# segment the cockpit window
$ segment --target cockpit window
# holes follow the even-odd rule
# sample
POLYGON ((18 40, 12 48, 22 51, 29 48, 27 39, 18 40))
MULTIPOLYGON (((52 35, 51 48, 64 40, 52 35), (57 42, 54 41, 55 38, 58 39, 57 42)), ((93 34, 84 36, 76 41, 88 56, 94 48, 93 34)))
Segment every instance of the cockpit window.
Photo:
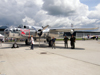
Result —
POLYGON ((26 26, 27 29, 29 29, 29 26, 26 26))
POLYGON ((25 25, 19 25, 18 28, 24 28, 29 29, 29 26, 25 25))
POLYGON ((8 29, 5 29, 5 31, 8 31, 8 29))
POLYGON ((18 28, 23 28, 23 25, 19 25, 18 28))

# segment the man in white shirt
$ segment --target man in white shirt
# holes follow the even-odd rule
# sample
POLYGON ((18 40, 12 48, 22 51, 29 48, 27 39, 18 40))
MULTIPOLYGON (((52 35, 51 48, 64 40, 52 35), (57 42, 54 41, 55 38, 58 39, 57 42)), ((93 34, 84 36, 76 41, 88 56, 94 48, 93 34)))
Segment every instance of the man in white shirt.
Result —
POLYGON ((31 37, 31 48, 33 51, 34 47, 33 49, 34 45, 34 40, 32 35, 31 37))

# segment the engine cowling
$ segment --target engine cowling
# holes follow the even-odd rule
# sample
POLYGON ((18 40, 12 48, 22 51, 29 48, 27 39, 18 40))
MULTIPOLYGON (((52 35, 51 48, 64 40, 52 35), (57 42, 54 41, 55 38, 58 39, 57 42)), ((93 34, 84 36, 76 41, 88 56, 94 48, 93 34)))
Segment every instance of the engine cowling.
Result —
POLYGON ((42 30, 40 28, 38 31, 38 35, 41 36, 42 34, 42 30))
POLYGON ((74 33, 74 29, 71 29, 70 33, 73 34, 74 33))

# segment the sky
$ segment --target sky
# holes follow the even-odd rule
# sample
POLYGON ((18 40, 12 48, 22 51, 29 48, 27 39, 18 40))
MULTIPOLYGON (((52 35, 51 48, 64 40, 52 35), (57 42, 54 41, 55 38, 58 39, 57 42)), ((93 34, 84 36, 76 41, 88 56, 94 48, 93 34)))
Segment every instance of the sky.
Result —
POLYGON ((58 27, 62 28, 71 27, 71 25, 72 23, 74 27, 100 27, 100 0, 0 0, 0 26, 2 26, 7 25, 8 27, 11 26, 17 26, 21 24, 27 25, 40 26, 44 26, 49 25, 51 27, 55 27, 59 28, 58 27))
POLYGON ((86 4, 89 8, 89 10, 94 10, 95 9, 95 5, 96 7, 100 2, 100 0, 80 0, 81 3, 86 4))

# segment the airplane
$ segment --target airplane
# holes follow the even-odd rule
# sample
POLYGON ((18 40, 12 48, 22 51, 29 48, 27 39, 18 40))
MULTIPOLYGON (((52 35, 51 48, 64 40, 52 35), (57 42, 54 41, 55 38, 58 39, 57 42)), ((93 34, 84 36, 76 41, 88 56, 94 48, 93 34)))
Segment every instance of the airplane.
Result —
POLYGON ((93 40, 97 38, 98 37, 100 37, 100 35, 92 35, 91 34, 90 39, 94 39, 93 40))
POLYGON ((25 25, 20 25, 17 27, 10 27, 5 29, 4 32, 5 37, 17 38, 21 38, 26 39, 25 42, 26 45, 29 45, 30 43, 30 39, 33 34, 33 38, 36 40, 39 39, 39 45, 40 43, 40 39, 46 39, 46 40, 48 43, 50 47, 50 42, 52 41, 50 41, 52 37, 58 38, 56 37, 60 36, 58 34, 58 32, 70 32, 72 34, 75 32, 73 31, 86 30, 91 30, 98 29, 98 27, 92 28, 49 28, 49 25, 48 25, 44 27, 37 26, 25 25))
POLYGON ((95 37, 100 37, 100 35, 89 35, 87 36, 83 36, 83 39, 93 39, 93 40, 97 38, 95 37), (88 36, 89 36, 89 37, 88 38, 88 36))

